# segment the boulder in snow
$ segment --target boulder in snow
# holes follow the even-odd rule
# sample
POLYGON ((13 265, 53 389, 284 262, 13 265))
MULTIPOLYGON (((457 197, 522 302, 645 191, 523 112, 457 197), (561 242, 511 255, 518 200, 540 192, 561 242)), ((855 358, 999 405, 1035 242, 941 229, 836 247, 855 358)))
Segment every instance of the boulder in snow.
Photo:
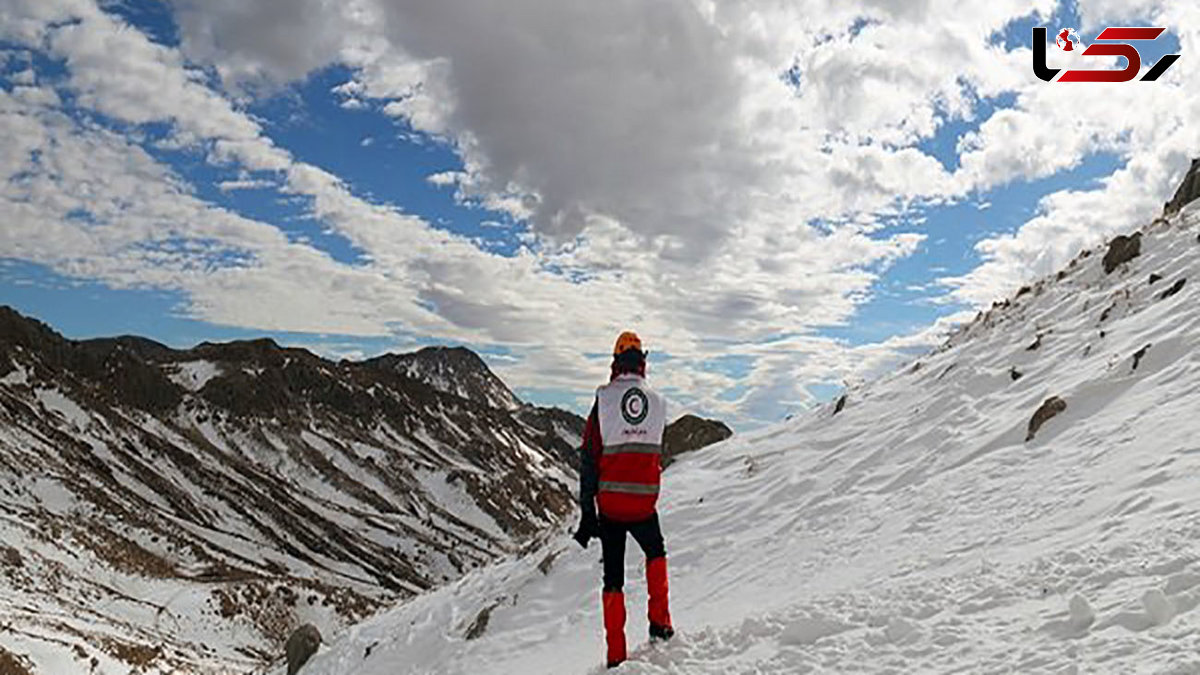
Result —
POLYGON ((1141 255, 1141 232, 1130 236, 1119 235, 1110 242, 1108 250, 1103 259, 1104 269, 1107 275, 1121 265, 1141 255))
POLYGON ((16 656, 0 647, 0 674, 7 675, 32 675, 32 671, 16 656))
POLYGON ((16 568, 23 567, 24 563, 23 559, 19 551, 15 548, 4 546, 0 546, 0 565, 12 567, 16 568))
POLYGON ((317 651, 321 643, 321 636, 319 631, 313 624, 305 624, 294 631, 288 639, 285 647, 288 669, 288 675, 295 675, 303 666, 317 651))
POLYGON ((1186 278, 1181 278, 1174 284, 1160 295, 1160 299, 1165 300, 1180 292, 1186 284, 1186 278))
POLYGON ((485 634, 490 621, 491 612, 495 609, 496 605, 483 608, 479 613, 465 634, 465 639, 469 641, 478 639, 485 634))
POLYGON ((845 406, 847 402, 847 397, 844 393, 836 402, 835 407, 833 414, 836 415, 844 410, 845 406))
POLYGON ((1149 343, 1134 353, 1133 357, 1132 370, 1136 371, 1139 365, 1141 360, 1146 354, 1151 346, 1149 343))
POLYGON ((1045 401, 1034 414, 1029 423, 1026 441, 1033 440, 1038 430, 1042 427, 1044 423, 1066 410, 1067 406, 1066 402, 1062 399, 1056 396, 1052 396, 1045 401))
POLYGON ((1200 158, 1192 160, 1191 166, 1181 182, 1171 200, 1164 205, 1164 215, 1170 215, 1179 212, 1184 206, 1200 197, 1200 158))
POLYGON ((733 431, 726 425, 719 421, 706 419, 693 415, 684 415, 667 426, 664 432, 664 451, 662 463, 664 468, 674 461, 679 455, 697 450, 727 439, 733 435, 733 431))

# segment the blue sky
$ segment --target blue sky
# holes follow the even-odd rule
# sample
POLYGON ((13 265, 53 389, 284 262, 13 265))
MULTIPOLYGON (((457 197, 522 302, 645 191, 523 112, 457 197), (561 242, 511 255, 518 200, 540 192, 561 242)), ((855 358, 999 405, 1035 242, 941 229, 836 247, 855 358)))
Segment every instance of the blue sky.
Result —
MULTIPOLYGON (((92 254, 55 251, 53 241, 0 257, 0 302, 43 320, 71 338, 137 333, 176 346, 267 335, 332 356, 360 357, 433 343, 465 343, 481 351, 527 400, 583 410, 589 379, 603 378, 603 349, 610 338, 581 317, 612 311, 596 325, 644 324, 664 389, 682 407, 756 426, 836 395, 845 379, 874 376, 941 339, 929 327, 1003 294, 1123 223, 1085 224, 1045 246, 1023 241, 1043 231, 1059 199, 1113 188, 1114 177, 1130 171, 1132 128, 1100 119, 1045 160, 1027 163, 992 136, 1007 112, 1022 114, 1011 129, 1037 148, 1036 101, 1056 94, 1023 71, 1032 25, 1079 26, 1086 40, 1091 20, 1075 3, 1058 5, 1050 16, 1017 12, 995 24, 960 74, 932 52, 925 70, 929 91, 906 92, 894 103, 904 114, 867 110, 892 83, 836 82, 838 64, 821 50, 844 49, 867 68, 882 66, 867 48, 888 41, 896 16, 830 16, 827 35, 762 79, 796 88, 796 120, 773 160, 799 176, 821 152, 833 162, 870 155, 847 174, 882 187, 865 207, 861 190, 817 209, 823 193, 804 194, 789 180, 770 175, 705 206, 705 190, 658 172, 625 182, 620 174, 644 147, 647 156, 691 156, 687 136, 723 133, 738 115, 718 100, 694 119, 669 119, 677 97, 630 94, 611 114, 653 115, 662 133, 635 140, 642 122, 589 137, 588 118, 610 119, 563 96, 562 108, 583 114, 576 127, 547 128, 525 88, 556 93, 579 78, 504 79, 529 70, 529 54, 513 49, 513 69, 475 59, 470 46, 440 54, 417 35, 385 34, 397 53, 362 57, 361 43, 347 38, 297 77, 289 60, 254 44, 221 44, 219 27, 246 17, 156 2, 125 0, 77 18, 80 33, 123 25, 154 46, 145 56, 187 74, 180 80, 258 131, 255 140, 286 154, 291 165, 318 168, 333 181, 313 193, 297 187, 289 170, 271 170, 244 155, 215 160, 222 132, 192 133, 187 110, 141 115, 118 84, 82 77, 100 51, 83 54, 50 38, 62 17, 41 16, 43 37, 7 35, 0 88, 14 100, 36 87, 58 95, 52 107, 21 114, 78 137, 110 134, 157 166, 174 198, 280 232, 305 256, 321 257, 320 268, 392 282, 407 307, 340 328, 335 321, 240 318, 256 292, 230 285, 237 301, 209 298, 208 272, 226 281, 267 258, 220 234, 191 236, 184 222, 171 235, 120 244, 134 268, 110 269, 92 254), (415 255, 397 268, 383 262, 410 244, 383 245, 391 233, 408 242, 407 217, 424 238, 444 233, 478 252, 481 272, 444 272, 455 264, 415 255), (810 270, 771 243, 771 231, 796 218, 795 234, 854 242, 864 253, 810 270), (320 200, 332 190, 364 213, 382 207, 398 229, 368 232, 353 215, 330 215, 320 200), (632 307, 604 291, 633 283, 682 286, 676 299, 632 307), (847 86, 863 88, 847 120, 820 121, 803 110, 847 86), (702 268, 717 257, 733 271, 745 264, 758 286, 742 295, 734 274, 713 273, 712 309, 694 309, 708 301, 702 268), (678 274, 621 258, 626 241, 652 261, 685 256, 688 270, 678 274), (524 306, 522 277, 532 273, 543 283, 524 306), (161 259, 184 263, 169 274, 137 266, 161 259), (498 293, 494 301, 463 286, 462 277, 498 293), (738 259, 742 233, 762 249, 738 259), (772 192, 798 196, 778 206, 772 192), (925 339, 885 346, 924 331, 925 339), (694 216, 689 231, 670 229, 694 216), (997 254, 991 241, 1014 242, 997 254), (588 179, 565 176, 577 165, 588 179), (488 76, 471 80, 471 67, 488 76)), ((66 214, 86 239, 124 227, 84 208, 66 214)), ((757 74, 729 68, 746 106, 787 106, 753 89, 757 74)), ((700 156, 699 181, 757 159, 700 156)), ((1147 63, 1181 48, 1175 32, 1142 51, 1147 63)), ((308 314, 351 307, 313 292, 308 314)), ((479 30, 469 20, 454 14, 428 30, 479 30)), ((33 168, 49 155, 4 141, 33 168)), ((1156 168, 1159 184, 1170 183, 1180 160, 1172 158, 1156 168)), ((18 168, 9 173, 10 189, 38 171, 18 168)), ((30 204, 30 193, 12 194, 10 204, 30 204)), ((607 62, 609 80, 630 72, 607 62)), ((302 272, 292 293, 311 292, 302 272)), ((359 294, 349 281, 336 283, 337 292, 359 294)), ((791 34, 782 52, 804 42, 791 34)), ((618 99, 599 91, 601 107, 618 99)), ((936 28, 944 21, 936 15, 922 18, 936 28)), ((25 4, 30 17, 49 10, 25 4)), ((1166 198, 1148 189, 1147 204, 1166 198)), ((371 298, 389 298, 386 284, 371 298)))

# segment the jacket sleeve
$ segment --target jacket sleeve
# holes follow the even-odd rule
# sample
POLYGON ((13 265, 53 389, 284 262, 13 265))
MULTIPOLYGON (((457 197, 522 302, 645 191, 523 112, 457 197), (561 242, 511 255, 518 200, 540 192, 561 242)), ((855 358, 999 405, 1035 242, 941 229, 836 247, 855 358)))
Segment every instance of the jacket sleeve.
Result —
POLYGON ((599 425, 597 404, 594 404, 585 426, 583 440, 580 450, 581 459, 580 464, 580 502, 585 508, 593 504, 593 500, 598 492, 599 474, 599 460, 602 448, 602 442, 599 425))

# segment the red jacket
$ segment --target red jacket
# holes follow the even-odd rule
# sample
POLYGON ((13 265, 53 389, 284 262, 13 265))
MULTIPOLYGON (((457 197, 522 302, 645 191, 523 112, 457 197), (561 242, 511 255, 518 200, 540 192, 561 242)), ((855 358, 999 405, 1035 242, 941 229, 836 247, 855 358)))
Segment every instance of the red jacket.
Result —
POLYGON ((614 376, 612 382, 598 390, 596 401, 586 423, 581 454, 581 501, 586 509, 594 496, 600 514, 608 519, 625 522, 638 522, 654 514, 660 487, 662 440, 665 416, 663 399, 647 387, 643 378, 635 373, 614 376))

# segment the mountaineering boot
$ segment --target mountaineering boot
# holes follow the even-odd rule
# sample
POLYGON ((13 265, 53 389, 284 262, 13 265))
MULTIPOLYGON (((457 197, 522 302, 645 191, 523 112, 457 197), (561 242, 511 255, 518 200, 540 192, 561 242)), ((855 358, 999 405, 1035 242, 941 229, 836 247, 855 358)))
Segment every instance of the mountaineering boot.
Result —
POLYGON ((607 667, 612 668, 617 666, 626 660, 627 656, 624 630, 626 618, 624 595, 621 590, 615 591, 603 591, 602 598, 603 616, 607 647, 607 667))
POLYGON ((649 599, 648 604, 649 633, 652 640, 669 640, 674 634, 669 611, 667 565, 665 556, 647 560, 646 566, 646 575, 649 599))
POLYGON ((649 635, 652 642, 657 641, 662 641, 664 642, 670 640, 674 634, 673 628, 669 626, 663 626, 652 624, 649 627, 649 635))

